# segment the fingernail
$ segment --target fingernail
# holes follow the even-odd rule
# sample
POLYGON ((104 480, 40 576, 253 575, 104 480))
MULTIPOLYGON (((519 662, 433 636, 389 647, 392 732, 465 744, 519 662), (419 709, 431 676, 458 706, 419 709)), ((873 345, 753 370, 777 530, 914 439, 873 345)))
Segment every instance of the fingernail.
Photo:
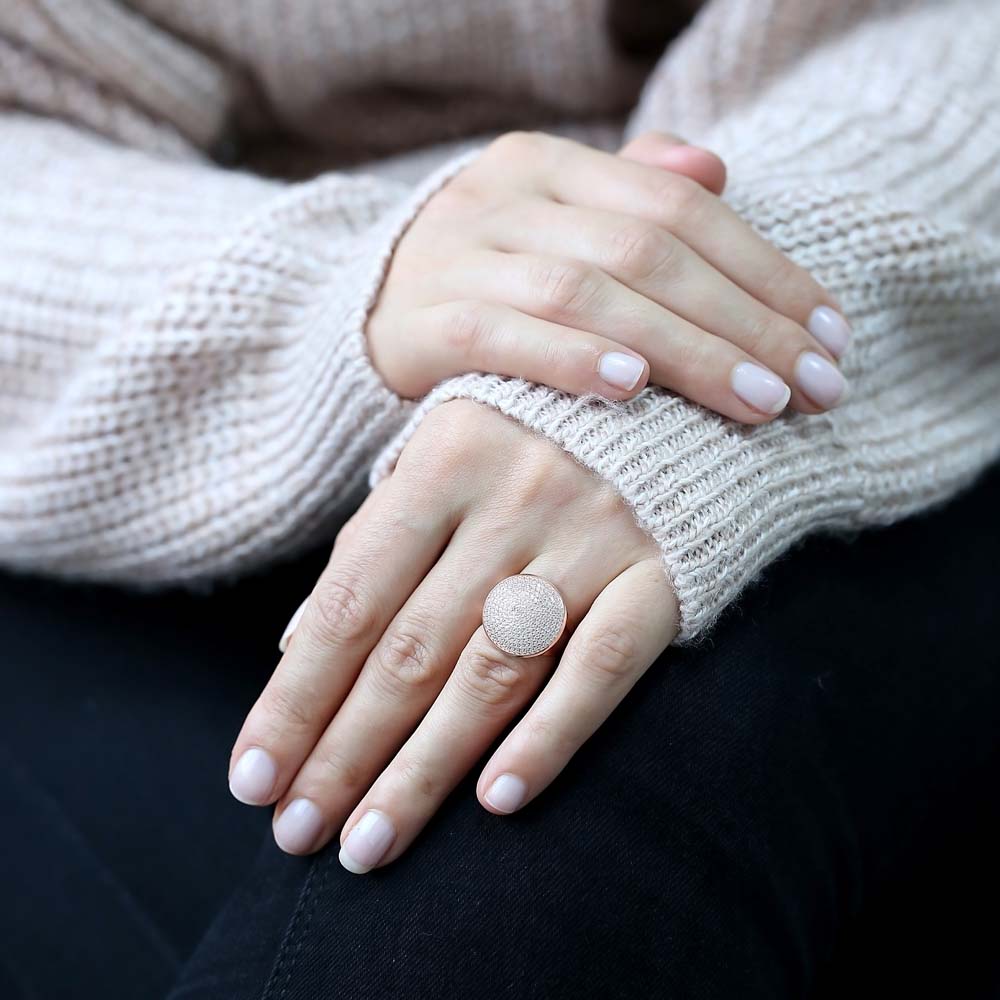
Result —
POLYGON ((319 837, 323 828, 323 818, 318 807, 311 800, 304 798, 297 798, 289 804, 274 824, 273 835, 276 842, 283 851, 293 854, 307 854, 319 837))
POLYGON ((788 403, 791 393, 789 388, 776 374, 750 362, 742 362, 733 368, 731 376, 731 385, 736 395, 749 406, 763 413, 774 414, 781 412, 788 403))
POLYGON ((831 352, 838 359, 846 348, 851 336, 851 328, 848 322, 839 312, 828 306, 822 305, 814 308, 808 320, 807 327, 812 336, 831 352))
POLYGON ((395 828, 390 819, 382 813, 374 810, 369 810, 353 828, 344 843, 339 854, 339 861, 345 868, 353 873, 360 874, 368 872, 380 861, 394 841, 396 836, 395 828))
POLYGON ((242 754, 234 767, 229 780, 229 786, 232 796, 244 804, 253 805, 264 805, 270 800, 277 777, 277 766, 268 751, 255 747, 247 750, 242 754))
POLYGON ((846 380, 837 368, 818 354, 806 351, 800 356, 795 369, 796 382, 801 391, 816 404, 824 408, 833 408, 842 399, 847 385, 846 380))
POLYGON ((303 614, 308 598, 307 598, 298 607, 287 624, 278 644, 279 651, 283 653, 286 651, 288 643, 300 620, 303 614))
POLYGON ((526 799, 527 793, 526 783, 520 777, 506 772, 495 779, 484 796, 487 803, 499 811, 505 813, 510 813, 518 809, 526 799))
POLYGON ((645 368, 644 362, 634 356, 618 352, 607 352, 601 356, 598 368, 599 374, 603 380, 613 387, 624 390, 631 390, 636 386, 641 378, 645 368))

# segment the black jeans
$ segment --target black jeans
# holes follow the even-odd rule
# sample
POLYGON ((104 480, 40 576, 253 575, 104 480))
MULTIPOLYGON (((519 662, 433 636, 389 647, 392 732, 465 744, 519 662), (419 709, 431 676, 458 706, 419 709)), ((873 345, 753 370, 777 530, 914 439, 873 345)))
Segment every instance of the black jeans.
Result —
POLYGON ((207 595, 140 595, 7 577, 0 580, 4 656, 0 743, 0 886, 0 996, 270 1000, 341 996, 360 998, 760 998, 894 996, 918 990, 951 997, 1000 996, 996 909, 1000 826, 1000 655, 994 643, 1000 560, 1000 474, 993 474, 942 511, 852 541, 816 539, 780 561, 700 647, 665 655, 552 786, 522 812, 500 819, 474 800, 475 769, 404 857, 385 869, 358 877, 340 869, 334 849, 307 860, 285 857, 270 841, 267 814, 230 801, 225 784, 228 753, 243 716, 275 661, 274 640, 325 559, 324 551, 207 595))

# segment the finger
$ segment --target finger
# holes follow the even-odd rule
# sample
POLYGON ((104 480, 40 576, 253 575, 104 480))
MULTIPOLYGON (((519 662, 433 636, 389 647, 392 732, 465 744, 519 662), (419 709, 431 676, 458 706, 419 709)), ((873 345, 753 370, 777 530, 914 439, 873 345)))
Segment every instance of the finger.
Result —
MULTIPOLYGON (((459 372, 481 371, 523 378, 577 395, 593 393, 619 401, 637 395, 648 382, 649 366, 646 359, 617 340, 527 315, 503 303, 499 295, 496 302, 460 299, 420 308, 412 314, 408 342, 421 352, 420 361, 434 383, 459 372)), ((468 278, 475 272, 471 250, 463 265, 462 276, 468 278)), ((487 279, 492 286, 498 286, 499 274, 487 279)), ((513 289, 501 289, 509 300, 513 289)))
POLYGON ((477 796, 486 809, 499 814, 512 813, 534 798, 552 782, 586 740, 590 738, 673 639, 677 622, 676 599, 658 560, 649 559, 629 567, 603 590, 569 641, 558 666, 541 693, 494 754, 478 781, 477 796))
POLYGON ((516 572, 525 560, 516 548, 506 552, 472 539, 459 527, 445 552, 387 627, 369 657, 348 696, 308 756, 276 808, 273 826, 276 843, 288 853, 305 854, 323 847, 412 732, 440 692, 467 642, 478 626, 484 599, 497 580, 516 572))
POLYGON ((546 192, 560 202, 646 219, 673 233, 698 254, 765 305, 811 330, 836 356, 845 348, 850 331, 831 295, 802 268, 757 233, 734 210, 691 179, 669 171, 655 169, 560 138, 548 137, 537 149, 549 151, 537 171, 546 192))
MULTIPOLYGON (((814 413, 837 404, 847 388, 834 355, 803 326, 759 301, 707 262, 677 237, 648 221, 601 211, 585 210, 540 199, 515 206, 491 223, 487 236, 498 250, 555 258, 566 263, 554 271, 561 281, 553 282, 546 267, 529 269, 519 286, 509 286, 512 294, 524 289, 541 301, 540 318, 610 336, 629 327, 628 318, 607 316, 605 325, 579 323, 581 306, 607 305, 610 300, 589 294, 598 287, 595 271, 604 272, 680 317, 730 342, 781 378, 793 391, 791 402, 796 410, 814 413), (576 260, 587 266, 583 269, 568 262, 576 260)), ((663 358, 642 339, 616 336, 650 361, 653 381, 660 385, 658 363, 663 358)), ((445 285, 459 276, 443 272, 435 281, 445 285)), ((498 280, 480 267, 481 276, 495 285, 498 280)), ((471 287, 464 288, 467 294, 476 294, 471 287)))
MULTIPOLYGON (((349 519, 342 525, 334 539, 333 553, 344 546, 350 539, 354 539, 365 524, 378 503, 389 487, 390 479, 386 478, 381 481, 372 489, 349 519)), ((304 612, 309 599, 307 595, 301 602, 293 613, 283 631, 278 644, 279 652, 285 653, 304 612)))
POLYGON ((389 485, 351 540, 337 546, 306 604, 294 638, 245 721, 232 751, 230 766, 230 788, 236 799, 259 806, 273 802, 282 794, 354 682, 357 673, 385 627, 442 551, 458 517, 449 503, 436 496, 413 497, 390 476, 389 485))
POLYGON ((668 133, 649 131, 638 136, 625 145, 618 153, 620 157, 650 166, 668 170, 689 177, 714 194, 721 195, 725 187, 727 170, 722 159, 707 149, 687 144, 683 139, 668 133))
MULTIPOLYGON (((540 686, 553 667, 553 653, 527 658, 510 656, 493 645, 480 627, 467 645, 449 679, 422 722, 351 815, 341 832, 341 863, 357 874, 390 862, 404 852, 450 792, 540 686)), ((584 614, 594 591, 615 574, 616 561, 607 553, 589 565, 565 566, 540 557, 523 571, 541 574, 557 586, 565 599, 570 626, 584 614)))
MULTIPOLYGON (((761 367, 750 354, 723 338, 715 336, 620 283, 598 269, 569 260, 508 253, 470 252, 456 280, 442 274, 438 291, 446 295, 453 289, 481 295, 481 301, 429 307, 424 321, 447 330, 453 309, 474 318, 479 330, 470 351, 440 350, 439 365, 457 365, 448 374, 461 370, 484 370, 519 376, 576 394, 598 391, 607 398, 628 398, 650 380, 731 418, 746 423, 760 423, 773 418, 787 404, 791 391, 778 375, 761 367), (757 382, 747 381, 746 366, 759 373, 757 382), (623 387, 636 378, 632 393, 623 387), (621 390, 610 380, 623 378, 621 390), (504 296, 510 305, 494 304, 504 296), (632 374, 624 369, 627 364, 635 365, 632 374)), ((421 342, 445 343, 439 331, 438 338, 424 337, 421 342)))

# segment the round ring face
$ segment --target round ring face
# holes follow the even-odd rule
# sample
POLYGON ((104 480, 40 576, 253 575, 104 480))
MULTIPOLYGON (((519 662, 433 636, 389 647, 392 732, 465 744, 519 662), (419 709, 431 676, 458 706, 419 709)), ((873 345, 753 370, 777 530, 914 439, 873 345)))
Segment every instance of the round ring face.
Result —
POLYGON ((488 594, 483 607, 483 626, 488 637, 500 650, 511 655, 523 657, 537 656, 546 652, 558 641, 565 627, 567 614, 564 602, 556 587, 543 578, 529 574, 521 574, 502 579, 488 594))

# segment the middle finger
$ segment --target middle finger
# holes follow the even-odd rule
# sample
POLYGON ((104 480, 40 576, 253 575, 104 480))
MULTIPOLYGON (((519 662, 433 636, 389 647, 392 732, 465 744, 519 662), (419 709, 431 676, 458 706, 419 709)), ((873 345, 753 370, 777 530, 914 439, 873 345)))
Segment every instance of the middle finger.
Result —
POLYGON ((322 847, 409 735, 440 692, 463 647, 476 628, 482 603, 495 581, 516 571, 524 561, 516 549, 503 554, 472 537, 467 524, 459 527, 445 552, 392 620, 367 659, 353 687, 301 767, 275 811, 273 827, 276 843, 289 854, 309 853, 322 847))
MULTIPOLYGON (((466 646, 441 692, 422 721, 350 816, 341 834, 340 862, 352 872, 363 873, 402 854, 445 799, 551 672, 558 654, 524 657, 508 655, 494 646, 480 626, 466 646)), ((549 554, 533 561, 525 571, 544 576, 558 588, 566 603, 568 628, 581 619, 595 596, 620 568, 620 559, 591 550, 570 564, 549 554)))

